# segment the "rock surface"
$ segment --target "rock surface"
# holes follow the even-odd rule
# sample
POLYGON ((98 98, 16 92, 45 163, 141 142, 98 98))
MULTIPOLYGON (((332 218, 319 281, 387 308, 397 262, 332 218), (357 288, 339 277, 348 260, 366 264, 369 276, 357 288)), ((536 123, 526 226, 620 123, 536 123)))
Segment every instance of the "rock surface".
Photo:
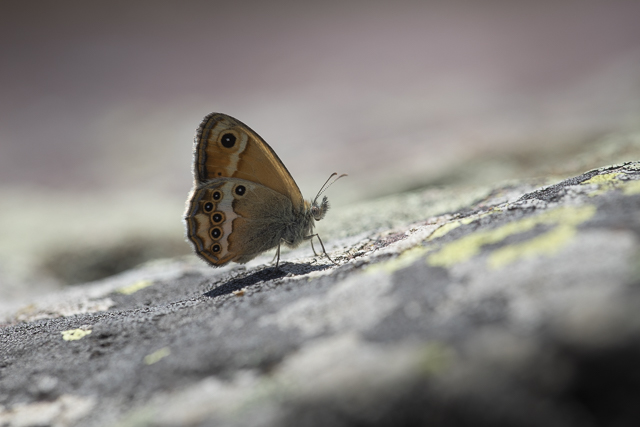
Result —
POLYGON ((600 168, 541 188, 538 183, 513 183, 485 189, 429 189, 400 194, 330 214, 321 233, 339 267, 310 255, 306 247, 287 253, 279 271, 269 264, 269 253, 248 264, 212 269, 190 257, 153 262, 107 279, 37 299, 32 304, 2 313, 0 332, 0 426, 295 426, 408 425, 463 426, 565 426, 636 425, 640 417, 640 371, 636 365, 640 354, 640 259, 637 254, 640 224, 640 162, 600 168))

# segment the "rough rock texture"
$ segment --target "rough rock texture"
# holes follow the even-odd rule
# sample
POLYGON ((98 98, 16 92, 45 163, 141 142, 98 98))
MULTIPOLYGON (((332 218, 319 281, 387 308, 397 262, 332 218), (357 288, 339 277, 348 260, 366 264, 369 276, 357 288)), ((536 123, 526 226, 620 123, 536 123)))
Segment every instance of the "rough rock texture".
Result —
POLYGON ((154 262, 114 277, 36 300, 30 305, 2 315, 0 331, 0 426, 330 426, 399 425, 468 426, 636 426, 640 420, 640 259, 637 254, 640 224, 640 162, 602 168, 540 188, 533 183, 504 185, 482 190, 424 190, 393 196, 329 215, 323 237, 339 267, 309 255, 308 247, 287 253, 279 271, 269 264, 268 254, 247 265, 212 269, 190 257, 154 262))

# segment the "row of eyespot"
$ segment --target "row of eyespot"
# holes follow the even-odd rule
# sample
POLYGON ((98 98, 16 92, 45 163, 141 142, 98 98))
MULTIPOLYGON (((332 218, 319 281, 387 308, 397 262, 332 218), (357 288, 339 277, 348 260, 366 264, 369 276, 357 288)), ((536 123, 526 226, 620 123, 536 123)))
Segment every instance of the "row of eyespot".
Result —
MULTIPOLYGON (((225 217, 223 212, 214 212, 210 217, 213 224, 219 224, 224 221, 225 217)), ((222 235, 222 230, 218 227, 213 227, 210 231, 210 235, 213 240, 218 240, 222 235)), ((203 210, 206 214, 212 212, 215 206, 212 202, 208 202, 204 204, 203 210)), ((246 190, 245 186, 239 185, 235 187, 234 191, 237 195, 241 196, 245 194, 246 190)), ((213 200, 217 201, 221 199, 222 195, 220 191, 216 190, 212 195, 213 200)), ((221 248, 219 244, 215 243, 211 248, 212 253, 216 253, 220 252, 221 248)))
MULTIPOLYGON (((210 217, 213 224, 219 224, 224 221, 225 217, 223 212, 213 212, 210 217)), ((210 231, 210 235, 213 240, 218 240, 222 235, 222 231, 220 227, 213 227, 210 231)), ((210 202, 206 202, 203 207, 203 211, 206 213, 211 213, 215 207, 214 203, 210 202)), ((212 195, 213 200, 217 201, 222 198, 222 193, 216 189, 212 195)), ((211 253, 217 253, 221 251, 221 247, 218 243, 214 243, 211 248, 211 253)))

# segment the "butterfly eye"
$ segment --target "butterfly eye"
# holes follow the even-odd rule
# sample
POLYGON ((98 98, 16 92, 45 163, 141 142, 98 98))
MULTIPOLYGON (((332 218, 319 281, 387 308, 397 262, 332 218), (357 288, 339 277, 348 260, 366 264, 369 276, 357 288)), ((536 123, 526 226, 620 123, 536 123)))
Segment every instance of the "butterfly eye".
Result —
POLYGON ((221 192, 219 191, 215 191, 212 196, 213 200, 215 200, 217 201, 221 199, 221 192))
POLYGON ((204 206, 204 212, 208 213, 212 211, 214 207, 213 203, 209 202, 206 202, 204 206))
POLYGON ((311 214, 316 221, 319 221, 323 219, 330 206, 327 197, 325 196, 322 201, 320 205, 320 206, 314 204, 311 209, 311 214))
POLYGON ((212 228, 210 234, 213 239, 216 240, 222 235, 222 232, 220 228, 218 227, 212 228))
POLYGON ((211 247, 211 251, 214 253, 216 253, 220 252, 221 248, 222 247, 218 244, 216 244, 211 247))
POLYGON ((211 217, 211 219, 214 224, 218 224, 224 221, 224 215, 220 212, 215 212, 211 217))
POLYGON ((222 136, 221 141, 222 145, 226 148, 231 148, 235 145, 236 141, 236 136, 231 133, 227 133, 222 136))
POLYGON ((246 191, 246 187, 242 185, 238 185, 234 190, 236 194, 240 196, 244 195, 246 191))

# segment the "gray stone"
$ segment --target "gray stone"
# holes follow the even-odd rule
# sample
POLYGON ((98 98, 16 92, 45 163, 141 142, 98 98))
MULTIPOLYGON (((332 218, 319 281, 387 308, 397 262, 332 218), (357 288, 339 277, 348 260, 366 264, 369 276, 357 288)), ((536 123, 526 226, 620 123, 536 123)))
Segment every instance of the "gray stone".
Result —
POLYGON ((354 425, 519 426, 561 426, 638 425, 640 391, 640 275, 638 245, 640 225, 640 163, 632 162, 593 170, 537 189, 529 183, 512 183, 454 193, 441 189, 422 189, 360 204, 328 218, 320 231, 337 266, 303 248, 285 253, 279 271, 269 264, 271 253, 246 264, 211 269, 190 256, 156 261, 103 280, 64 290, 2 315, 0 333, 0 425, 111 426, 350 426, 354 425))

